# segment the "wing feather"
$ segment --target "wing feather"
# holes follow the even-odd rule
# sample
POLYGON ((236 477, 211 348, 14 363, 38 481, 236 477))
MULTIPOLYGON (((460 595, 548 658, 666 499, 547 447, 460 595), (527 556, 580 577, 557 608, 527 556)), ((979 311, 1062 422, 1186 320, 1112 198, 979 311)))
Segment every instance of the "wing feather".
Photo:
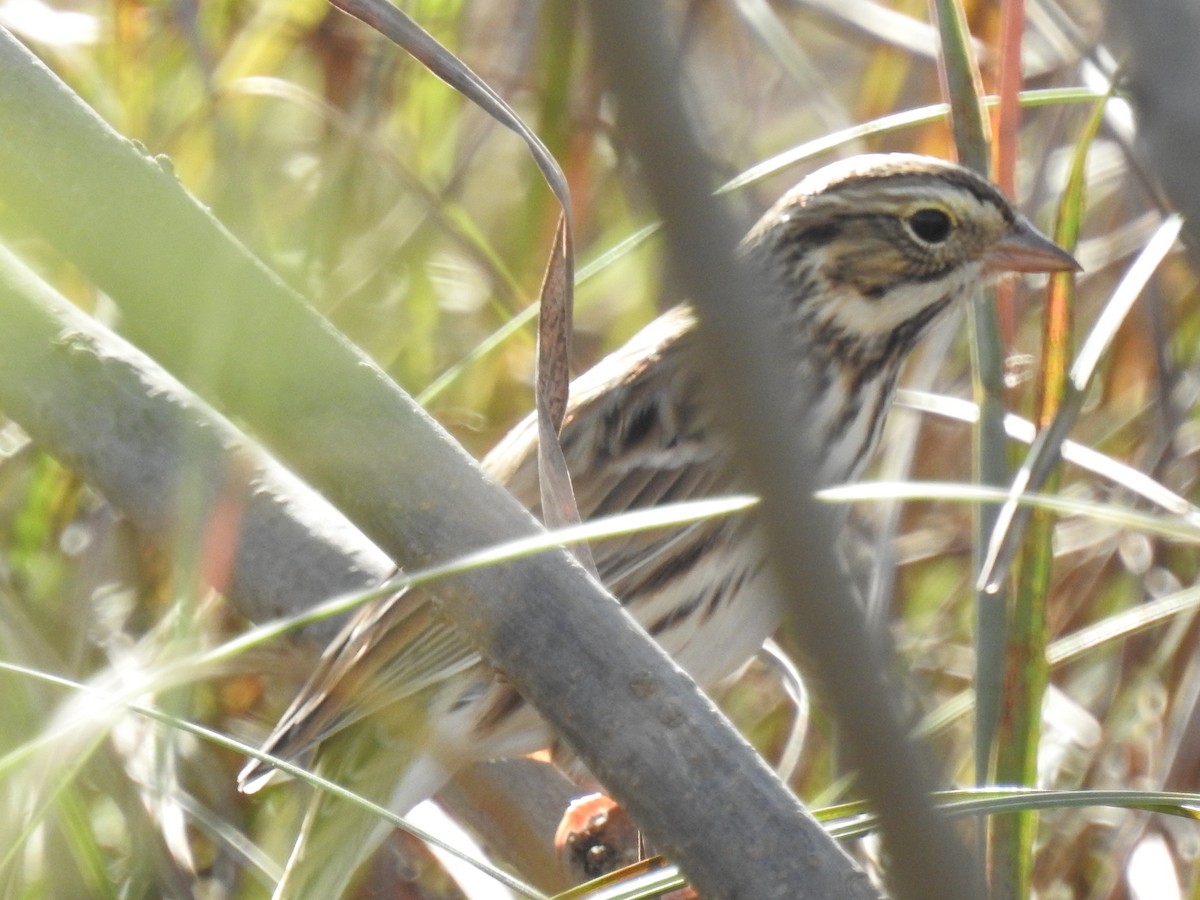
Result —
MULTIPOLYGON (((687 354, 695 320, 685 307, 658 318, 638 336, 572 384, 572 395, 561 438, 583 519, 735 491, 724 467, 712 463, 721 450, 696 398, 696 386, 671 383, 669 379, 698 379, 690 366, 676 364, 680 354, 687 354)), ((478 664, 480 658, 451 626, 438 618, 423 591, 408 591, 362 609, 327 650, 307 684, 280 721, 263 749, 284 757, 300 757, 331 734, 393 702, 398 702, 478 664)), ((676 562, 730 536, 730 521, 724 519, 616 537, 594 543, 593 552, 601 578, 624 603, 676 576, 676 562)), ((537 426, 532 416, 516 426, 484 461, 485 470, 502 482, 535 514, 540 514, 536 461, 537 426)), ((260 767, 252 761, 242 773, 242 784, 261 782, 260 767)))

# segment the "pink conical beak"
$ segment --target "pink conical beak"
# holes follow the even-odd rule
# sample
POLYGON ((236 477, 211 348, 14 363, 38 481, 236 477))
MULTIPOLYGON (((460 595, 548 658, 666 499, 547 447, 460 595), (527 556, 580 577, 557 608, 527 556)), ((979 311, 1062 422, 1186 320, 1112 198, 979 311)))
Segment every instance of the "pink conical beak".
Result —
POLYGON ((1023 216, 1018 215, 1007 234, 987 251, 984 257, 984 268, 994 271, 1045 272, 1081 270, 1080 266, 1073 256, 1065 251, 1044 235, 1023 216))

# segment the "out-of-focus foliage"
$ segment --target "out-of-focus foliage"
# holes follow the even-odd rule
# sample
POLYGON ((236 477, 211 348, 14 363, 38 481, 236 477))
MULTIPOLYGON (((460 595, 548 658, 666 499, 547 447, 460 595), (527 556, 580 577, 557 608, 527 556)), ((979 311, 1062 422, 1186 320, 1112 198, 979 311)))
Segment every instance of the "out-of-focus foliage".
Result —
MULTIPOLYGON (((482 354, 474 350, 535 298, 558 209, 519 141, 366 27, 315 0, 229 1, 85 0, 53 6, 34 0, 2 0, 0 19, 118 130, 170 159, 181 180, 239 237, 413 394, 439 383, 427 406, 472 452, 483 453, 531 405, 532 328, 523 328, 482 354)), ((154 896, 212 890, 214 896, 259 896, 266 888, 253 859, 285 853, 300 796, 281 790, 247 800, 233 792, 237 756, 117 713, 41 746, 64 723, 98 716, 85 697, 8 673, 0 675, 2 794, 31 799, 4 807, 0 892, 13 897, 154 896)), ((0 433, 0 658, 46 672, 129 691, 150 659, 235 633, 243 627, 202 584, 203 522, 169 536, 136 534, 105 501, 6 423, 0 433)), ((941 101, 934 34, 922 3, 682 0, 668 4, 694 119, 716 170, 730 179, 768 157, 856 124, 941 101)), ((579 261, 585 267, 652 219, 573 4, 514 1, 411 0, 403 8, 502 93, 557 155, 572 185, 579 261)), ((1182 612, 1141 633, 1094 646, 1052 670, 1037 764, 1043 786, 1194 790, 1200 770, 1200 688, 1194 612, 1182 612)), ((1169 258, 1118 334, 1072 437, 1195 499, 1199 442, 1196 278, 1179 255, 1169 258)), ((911 672, 914 719, 966 693, 972 673, 973 623, 970 506, 947 500, 862 504, 855 520, 883 530, 873 553, 879 603, 911 672)), ((1042 814, 1032 880, 1041 897, 1168 896, 1171 884, 1198 891, 1195 825, 1128 811, 1074 808, 1042 814)), ((1051 641, 1194 584, 1194 547, 1075 515, 1058 520, 1048 610, 1051 641)), ((1160 216, 1124 149, 1133 135, 1123 103, 1115 101, 1089 156, 1076 326, 1086 334, 1160 216)), ((677 298, 652 240, 590 269, 579 285, 574 365, 582 370, 677 298)), ((303 654, 264 650, 247 668, 269 666, 270 676, 225 675, 157 699, 175 714, 241 735, 258 736, 306 674, 303 654)), ((1054 102, 1025 111, 1020 133, 1019 206, 1048 229, 1088 106, 1054 102)), ((1027 88, 1074 87, 1098 78, 1086 55, 1098 39, 1096 6, 1033 4, 1023 55, 1027 88)), ((894 415, 880 469, 892 478, 970 481, 970 428, 942 417, 894 415)), ((775 675, 756 666, 725 698, 730 711, 769 759, 781 755, 793 714, 775 675)), ((1040 304, 1033 280, 1015 293, 1006 336, 1010 409, 1029 416, 1039 361, 1040 304)), ((114 306, 6 211, 0 186, 0 239, 85 309, 120 324, 114 306)), ((954 339, 936 338, 909 369, 913 384, 958 398, 970 396, 969 359, 960 322, 954 339)), ((804 799, 839 800, 837 756, 818 707, 793 782, 804 799)), ((826 157, 879 149, 953 154, 945 121, 842 141, 826 157)), ((1057 491, 1063 496, 1152 509, 1121 481, 1068 464, 1057 491)), ((969 785, 974 767, 969 714, 937 730, 932 739, 949 780, 969 785)), ((994 85, 998 21, 995 3, 967 4, 987 89, 994 85)), ((731 197, 748 219, 817 162, 790 165, 731 197)), ((453 889, 428 887, 420 896, 454 896, 453 889)))

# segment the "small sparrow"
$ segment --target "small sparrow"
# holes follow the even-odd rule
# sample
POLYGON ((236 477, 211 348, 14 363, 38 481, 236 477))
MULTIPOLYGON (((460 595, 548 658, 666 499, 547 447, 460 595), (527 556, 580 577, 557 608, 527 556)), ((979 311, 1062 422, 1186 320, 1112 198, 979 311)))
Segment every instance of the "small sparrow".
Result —
MULTIPOLYGON (((841 483, 858 477, 878 442, 900 368, 915 344, 945 313, 967 300, 993 273, 1074 270, 1077 262, 1044 236, 987 180, 958 165, 920 155, 859 156, 820 169, 782 197, 751 230, 738 249, 765 280, 759 302, 787 338, 794 379, 814 399, 807 431, 817 438, 820 483, 841 483)), ((550 729, 509 685, 497 679, 449 625, 438 617, 425 592, 415 589, 363 607, 326 651, 314 673, 264 744, 264 751, 295 761, 315 750, 320 773, 367 793, 401 813, 433 794, 458 768, 475 761, 532 752, 551 743, 550 729)), ((583 519, 745 491, 737 463, 705 404, 693 311, 683 305, 657 318, 628 343, 574 381, 561 439, 583 519)), ((635 619, 704 687, 714 685, 748 661, 781 621, 781 608, 765 572, 765 552, 752 513, 604 540, 591 548, 601 579, 635 619)), ((317 797, 276 896, 336 897, 377 838, 378 826, 360 812, 356 825, 344 802, 317 797)), ((538 514, 536 424, 532 417, 519 424, 486 458, 484 468, 538 514)), ((259 789, 272 771, 252 760, 238 778, 244 792, 259 789)))

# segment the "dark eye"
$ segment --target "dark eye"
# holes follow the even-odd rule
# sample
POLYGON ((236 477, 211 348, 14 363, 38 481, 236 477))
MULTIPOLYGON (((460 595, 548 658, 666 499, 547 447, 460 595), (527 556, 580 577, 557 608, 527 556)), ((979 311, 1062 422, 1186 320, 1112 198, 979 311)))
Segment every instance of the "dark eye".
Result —
POLYGON ((918 210, 909 216, 907 221, 910 230, 918 239, 928 244, 939 244, 945 241, 949 236, 953 226, 953 222, 950 216, 945 211, 935 208, 924 208, 918 210))

